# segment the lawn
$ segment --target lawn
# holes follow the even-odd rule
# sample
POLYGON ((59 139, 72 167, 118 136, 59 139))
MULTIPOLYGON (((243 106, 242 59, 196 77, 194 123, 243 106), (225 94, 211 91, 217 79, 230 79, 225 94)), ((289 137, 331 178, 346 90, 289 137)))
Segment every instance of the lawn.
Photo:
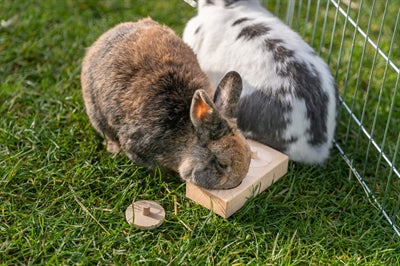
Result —
MULTIPOLYGON (((5 0, 0 3, 0 76, 0 264, 225 264, 349 264, 392 265, 400 263, 400 241, 386 220, 370 203, 365 193, 337 151, 333 148, 331 158, 323 168, 290 163, 288 173, 265 192, 253 198, 238 212, 228 219, 224 219, 185 198, 185 185, 176 177, 165 178, 159 171, 152 173, 131 163, 125 155, 112 156, 106 152, 101 139, 90 125, 84 109, 79 79, 81 62, 86 48, 105 31, 119 22, 136 20, 148 16, 172 28, 180 35, 186 22, 196 11, 181 0, 137 0, 125 1, 109 0, 99 1, 85 0, 69 1, 63 0, 21 1, 5 0), (125 209, 135 199, 157 200, 166 209, 166 220, 160 228, 149 231, 137 229, 127 224, 124 217, 125 209)), ((333 67, 334 73, 345 71, 333 67)), ((332 67, 337 63, 332 55, 332 67)), ((338 81, 339 86, 344 86, 343 81, 338 81)), ((334 48, 340 44, 340 37, 334 48)))

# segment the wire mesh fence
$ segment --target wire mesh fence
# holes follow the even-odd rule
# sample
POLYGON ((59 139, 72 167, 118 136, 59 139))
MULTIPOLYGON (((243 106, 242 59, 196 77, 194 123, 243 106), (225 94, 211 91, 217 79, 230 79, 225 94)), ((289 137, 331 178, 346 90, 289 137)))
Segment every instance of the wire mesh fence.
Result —
POLYGON ((340 100, 341 106, 335 144, 337 149, 361 185, 370 201, 385 217, 398 236, 400 236, 398 225, 400 224, 399 210, 400 204, 400 147, 400 93, 398 93, 399 82, 400 44, 397 40, 400 11, 400 2, 394 1, 358 0, 360 1, 308 0, 271 1, 263 1, 267 7, 303 36, 329 64, 336 78, 340 92, 340 100))
POLYGON ((289 25, 300 33, 317 51, 330 64, 339 86, 341 107, 335 145, 366 193, 373 205, 382 213, 399 236, 400 232, 397 225, 400 221, 398 210, 400 202, 400 176, 398 168, 400 164, 399 146, 400 138, 400 96, 397 92, 399 81, 399 43, 395 42, 398 34, 399 14, 399 4, 394 1, 336 1, 332 0, 320 1, 278 1, 264 1, 265 5, 289 25))
MULTIPOLYGON (((400 93, 398 93, 400 73, 400 48, 399 35, 400 5, 399 1, 353 0, 262 0, 263 5, 271 12, 278 16, 303 37, 330 66, 338 84, 341 105, 335 142, 335 146, 342 157, 347 163, 354 176, 360 183, 372 205, 385 217, 397 235, 400 236, 400 122, 400 93)), ((196 3, 192 0, 184 0, 192 4, 196 3)))

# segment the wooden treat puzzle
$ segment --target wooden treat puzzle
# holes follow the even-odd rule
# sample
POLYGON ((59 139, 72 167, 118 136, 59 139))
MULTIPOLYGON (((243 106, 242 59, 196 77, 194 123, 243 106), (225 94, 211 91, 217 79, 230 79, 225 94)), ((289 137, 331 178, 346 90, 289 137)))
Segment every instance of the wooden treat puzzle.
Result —
POLYGON ((211 190, 202 188, 190 183, 186 183, 186 196, 201 205, 213 211, 222 217, 227 218, 233 214, 243 206, 248 198, 262 192, 286 173, 288 168, 288 156, 260 143, 251 140, 247 140, 253 153, 248 173, 240 185, 232 189, 224 190, 211 190))
POLYGON ((155 228, 159 226, 163 223, 165 216, 165 211, 163 207, 155 201, 145 200, 133 202, 127 208, 125 214, 126 219, 129 224, 133 224, 136 227, 143 229, 151 229, 155 228))

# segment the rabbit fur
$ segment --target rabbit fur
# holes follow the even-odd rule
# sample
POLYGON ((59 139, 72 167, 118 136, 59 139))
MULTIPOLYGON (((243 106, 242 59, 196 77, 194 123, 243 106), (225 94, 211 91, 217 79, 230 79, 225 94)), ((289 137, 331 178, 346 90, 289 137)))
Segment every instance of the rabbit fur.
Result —
POLYGON ((247 174, 250 162, 250 149, 244 137, 237 129, 234 118, 242 87, 241 77, 235 72, 227 73, 216 90, 216 96, 212 99, 213 89, 207 76, 201 71, 194 53, 172 30, 148 18, 136 22, 128 22, 117 25, 102 35, 87 51, 82 64, 81 81, 84 101, 89 119, 96 130, 105 137, 108 151, 117 152, 121 148, 131 160, 138 164, 153 168, 157 166, 163 169, 172 170, 179 173, 182 179, 203 187, 216 189, 236 187, 247 174))
POLYGON ((258 0, 199 0, 197 15, 186 24, 182 38, 195 52, 202 70, 207 74, 214 86, 226 71, 236 70, 243 78, 243 88, 237 112, 237 125, 245 136, 275 148, 287 154, 291 160, 309 164, 321 164, 328 158, 335 133, 338 104, 337 86, 328 66, 301 37, 268 11, 263 8, 258 0))

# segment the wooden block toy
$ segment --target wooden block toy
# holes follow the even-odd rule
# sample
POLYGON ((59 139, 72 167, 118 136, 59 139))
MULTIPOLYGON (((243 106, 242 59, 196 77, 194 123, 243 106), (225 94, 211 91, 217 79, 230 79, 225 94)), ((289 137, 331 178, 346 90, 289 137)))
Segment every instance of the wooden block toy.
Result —
POLYGON ((165 216, 165 211, 161 205, 154 201, 146 200, 142 200, 140 201, 134 202, 128 206, 125 213, 127 222, 134 225, 136 227, 143 229, 151 229, 155 228, 159 226, 163 223, 165 216))
POLYGON ((202 188, 190 183, 186 183, 186 197, 213 211, 222 217, 227 218, 241 208, 249 197, 256 195, 262 192, 286 173, 288 168, 288 156, 260 143, 250 140, 248 140, 252 153, 252 158, 248 173, 240 185, 232 189, 224 190, 211 190, 202 188))

